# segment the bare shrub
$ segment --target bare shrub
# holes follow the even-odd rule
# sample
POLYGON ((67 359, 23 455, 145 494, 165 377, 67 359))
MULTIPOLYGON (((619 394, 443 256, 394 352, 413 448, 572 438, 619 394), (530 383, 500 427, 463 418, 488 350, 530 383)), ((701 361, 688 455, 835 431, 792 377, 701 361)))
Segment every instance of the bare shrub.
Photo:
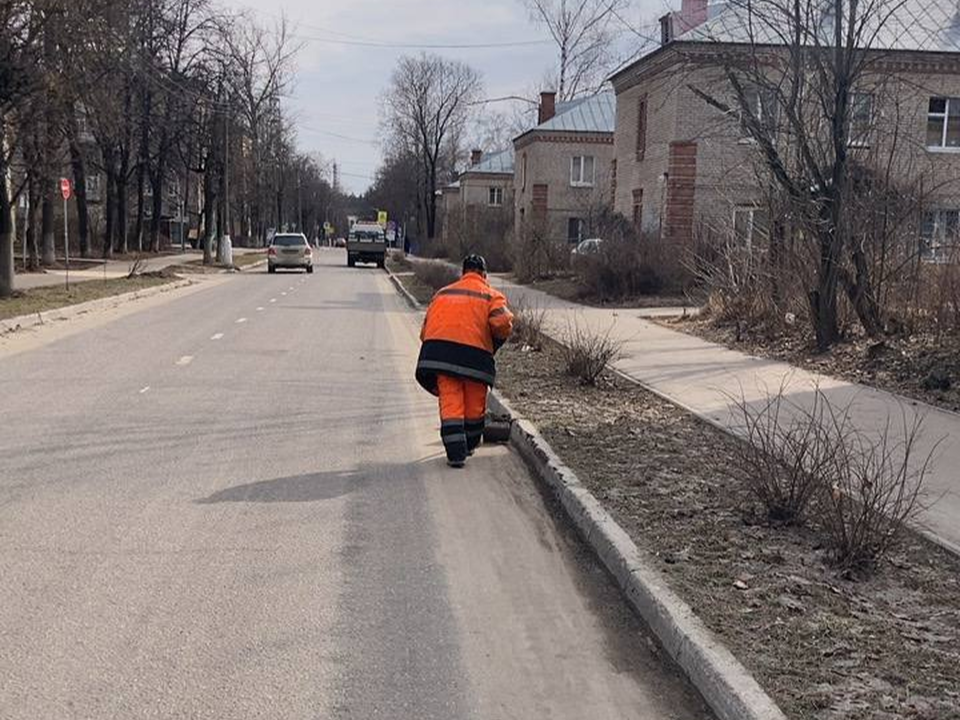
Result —
POLYGON ((457 268, 445 262, 431 261, 418 261, 414 263, 414 274, 421 282, 435 290, 438 290, 458 280, 461 275, 457 268))
POLYGON ((603 332, 597 332, 576 320, 568 324, 561 343, 561 354, 567 374, 578 379, 585 385, 595 385, 599 377, 621 356, 623 343, 612 336, 612 326, 603 332))
POLYGON ((141 255, 138 254, 134 260, 130 264, 127 277, 128 279, 132 279, 142 275, 146 264, 145 258, 141 255))
POLYGON ((923 423, 920 417, 908 418, 906 411, 901 413, 901 422, 895 426, 889 418, 881 432, 869 434, 853 427, 846 410, 838 411, 827 404, 830 414, 829 436, 834 446, 822 487, 824 491, 818 519, 827 536, 833 561, 842 569, 866 571, 873 569, 900 541, 908 524, 922 508, 919 502, 924 480, 930 468, 936 447, 923 458, 915 458, 923 423))
POLYGON ((643 241, 623 239, 604 240, 595 253, 579 257, 574 262, 574 269, 590 296, 602 300, 620 300, 627 297, 641 295, 657 295, 669 284, 663 272, 663 265, 651 260, 653 248, 643 241))
POLYGON ((514 304, 512 309, 514 314, 513 332, 511 336, 511 341, 525 347, 539 351, 543 348, 544 328, 546 317, 546 310, 536 305, 531 306, 521 301, 514 304))
POLYGON ((805 413, 785 399, 785 386, 755 406, 742 397, 732 403, 734 414, 742 423, 737 429, 743 441, 736 445, 731 473, 745 484, 749 491, 764 509, 770 521, 787 524, 799 524, 804 521, 811 502, 817 495, 830 462, 833 450, 826 429, 825 415, 829 415, 822 393, 816 392, 813 408, 805 413))
POLYGON ((922 424, 920 417, 910 421, 904 410, 898 427, 888 419, 882 431, 872 434, 854 427, 850 415, 850 405, 836 406, 818 386, 813 392, 812 403, 804 408, 788 400, 784 386, 778 393, 755 405, 741 398, 732 404, 743 425, 738 428, 744 442, 738 444, 730 474, 742 480, 773 522, 800 523, 812 514, 826 537, 826 543, 834 563, 844 570, 870 571, 896 546, 904 530, 920 509, 919 500, 924 479, 932 462, 933 449, 918 464, 915 457, 922 424))
POLYGON ((570 264, 570 249, 567 243, 553 239, 548 234, 546 227, 541 223, 528 223, 522 229, 515 243, 515 251, 513 261, 513 268, 519 281, 525 283, 553 276, 568 269, 570 264))

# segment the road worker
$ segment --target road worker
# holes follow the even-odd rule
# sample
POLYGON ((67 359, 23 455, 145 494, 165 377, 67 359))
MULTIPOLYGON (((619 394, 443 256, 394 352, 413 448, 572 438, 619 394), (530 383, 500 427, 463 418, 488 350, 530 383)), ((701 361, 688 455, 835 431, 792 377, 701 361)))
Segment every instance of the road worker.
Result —
POLYGON ((422 346, 415 375, 420 385, 439 398, 442 438, 450 467, 461 468, 481 441, 484 429, 488 388, 494 385, 496 371, 494 354, 512 333, 513 318, 503 294, 488 285, 485 259, 478 255, 468 255, 463 262, 461 279, 437 292, 429 306, 421 333, 422 346))

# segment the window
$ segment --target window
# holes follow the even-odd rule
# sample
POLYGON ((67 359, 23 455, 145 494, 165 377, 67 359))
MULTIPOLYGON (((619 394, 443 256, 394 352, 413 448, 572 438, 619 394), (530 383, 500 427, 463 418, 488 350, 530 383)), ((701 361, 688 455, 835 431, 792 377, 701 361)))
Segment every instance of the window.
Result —
POLYGON ((636 158, 639 162, 645 158, 646 137, 647 111, 647 98, 644 96, 638 99, 638 110, 636 148, 636 158))
POLYGON ((749 206, 735 207, 733 219, 735 240, 747 249, 751 249, 755 243, 767 237, 769 223, 766 211, 760 208, 749 206))
POLYGON ((848 143, 853 147, 868 147, 874 114, 874 94, 856 92, 851 94, 850 109, 850 127, 848 143))
POLYGON ((521 159, 520 175, 521 187, 521 191, 525 190, 526 186, 527 166, 527 154, 523 152, 521 159))
POLYGON ((568 218, 568 241, 571 243, 578 243, 585 239, 586 231, 586 222, 581 218, 568 218))
POLYGON ((102 185, 101 175, 96 173, 85 176, 87 198, 93 200, 97 200, 101 199, 102 185))
POLYGON ((501 207, 503 204, 503 188, 499 187, 489 187, 488 200, 489 207, 501 207))
POLYGON ((590 187, 594 185, 595 177, 594 158, 591 156, 574 156, 571 161, 571 172, 570 185, 576 187, 590 187))
MULTIPOLYGON (((776 131, 777 115, 776 94, 772 91, 754 87, 746 87, 744 91, 744 98, 748 111, 758 122, 762 131, 770 137, 776 131)), ((750 126, 749 117, 741 111, 740 116, 740 126, 744 138, 754 138, 754 133, 750 126)))
POLYGON ((637 189, 633 191, 632 220, 634 227, 638 230, 640 230, 642 226, 643 190, 642 189, 637 189))
POLYGON ((939 263, 946 262, 955 257, 956 252, 960 244, 960 210, 938 210, 923 213, 921 228, 921 257, 926 261, 939 263))
POLYGON ((928 148, 960 148, 960 98, 934 97, 930 99, 928 108, 927 139, 926 143, 928 148))

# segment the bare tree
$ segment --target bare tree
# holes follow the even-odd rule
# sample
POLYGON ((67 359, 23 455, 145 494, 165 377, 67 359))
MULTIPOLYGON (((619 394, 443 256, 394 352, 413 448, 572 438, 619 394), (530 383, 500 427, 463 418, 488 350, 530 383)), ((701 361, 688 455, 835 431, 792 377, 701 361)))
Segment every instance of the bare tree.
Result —
POLYGON ((814 268, 807 299, 819 349, 826 349, 840 338, 838 296, 844 289, 865 331, 872 336, 883 328, 864 242, 855 241, 857 174, 863 172, 862 158, 855 151, 857 134, 865 132, 882 86, 894 71, 883 65, 883 48, 888 47, 906 0, 729 0, 720 34, 734 33, 734 40, 724 36, 719 50, 709 47, 710 63, 719 62, 723 83, 692 82, 691 89, 722 114, 739 119, 743 132, 754 141, 759 162, 770 185, 779 190, 779 217, 771 224, 771 255, 790 239, 810 251, 814 268))
POLYGON ((424 180, 420 198, 427 238, 432 240, 436 236, 437 224, 437 192, 443 161, 456 157, 456 149, 451 147, 451 141, 462 136, 470 115, 472 107, 482 91, 482 81, 478 72, 466 64, 433 55, 423 54, 418 57, 402 57, 394 72, 388 93, 383 121, 386 135, 396 147, 405 149, 418 159, 424 180))
POLYGON ((250 212, 252 231, 261 243, 265 240, 267 228, 265 220, 271 204, 266 194, 265 166, 279 111, 280 101, 288 85, 292 60, 300 47, 292 40, 286 20, 282 18, 274 29, 268 30, 248 21, 234 25, 227 35, 229 59, 233 72, 226 78, 243 122, 243 130, 250 142, 252 162, 250 170, 250 212))
POLYGON ((568 101, 581 95, 595 93, 602 87, 613 60, 612 47, 623 27, 618 15, 630 4, 627 0, 523 0, 534 21, 546 28, 557 47, 558 61, 555 72, 557 100, 568 101))

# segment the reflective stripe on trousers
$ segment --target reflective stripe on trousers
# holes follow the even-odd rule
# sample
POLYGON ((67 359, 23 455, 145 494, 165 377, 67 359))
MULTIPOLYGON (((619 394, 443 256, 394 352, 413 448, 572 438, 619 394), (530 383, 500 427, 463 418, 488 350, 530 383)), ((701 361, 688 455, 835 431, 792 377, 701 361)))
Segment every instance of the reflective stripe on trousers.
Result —
POLYGON ((448 458, 453 461, 463 461, 469 452, 480 444, 485 423, 487 387, 484 383, 443 375, 438 375, 439 402, 441 419, 441 434, 448 458))

